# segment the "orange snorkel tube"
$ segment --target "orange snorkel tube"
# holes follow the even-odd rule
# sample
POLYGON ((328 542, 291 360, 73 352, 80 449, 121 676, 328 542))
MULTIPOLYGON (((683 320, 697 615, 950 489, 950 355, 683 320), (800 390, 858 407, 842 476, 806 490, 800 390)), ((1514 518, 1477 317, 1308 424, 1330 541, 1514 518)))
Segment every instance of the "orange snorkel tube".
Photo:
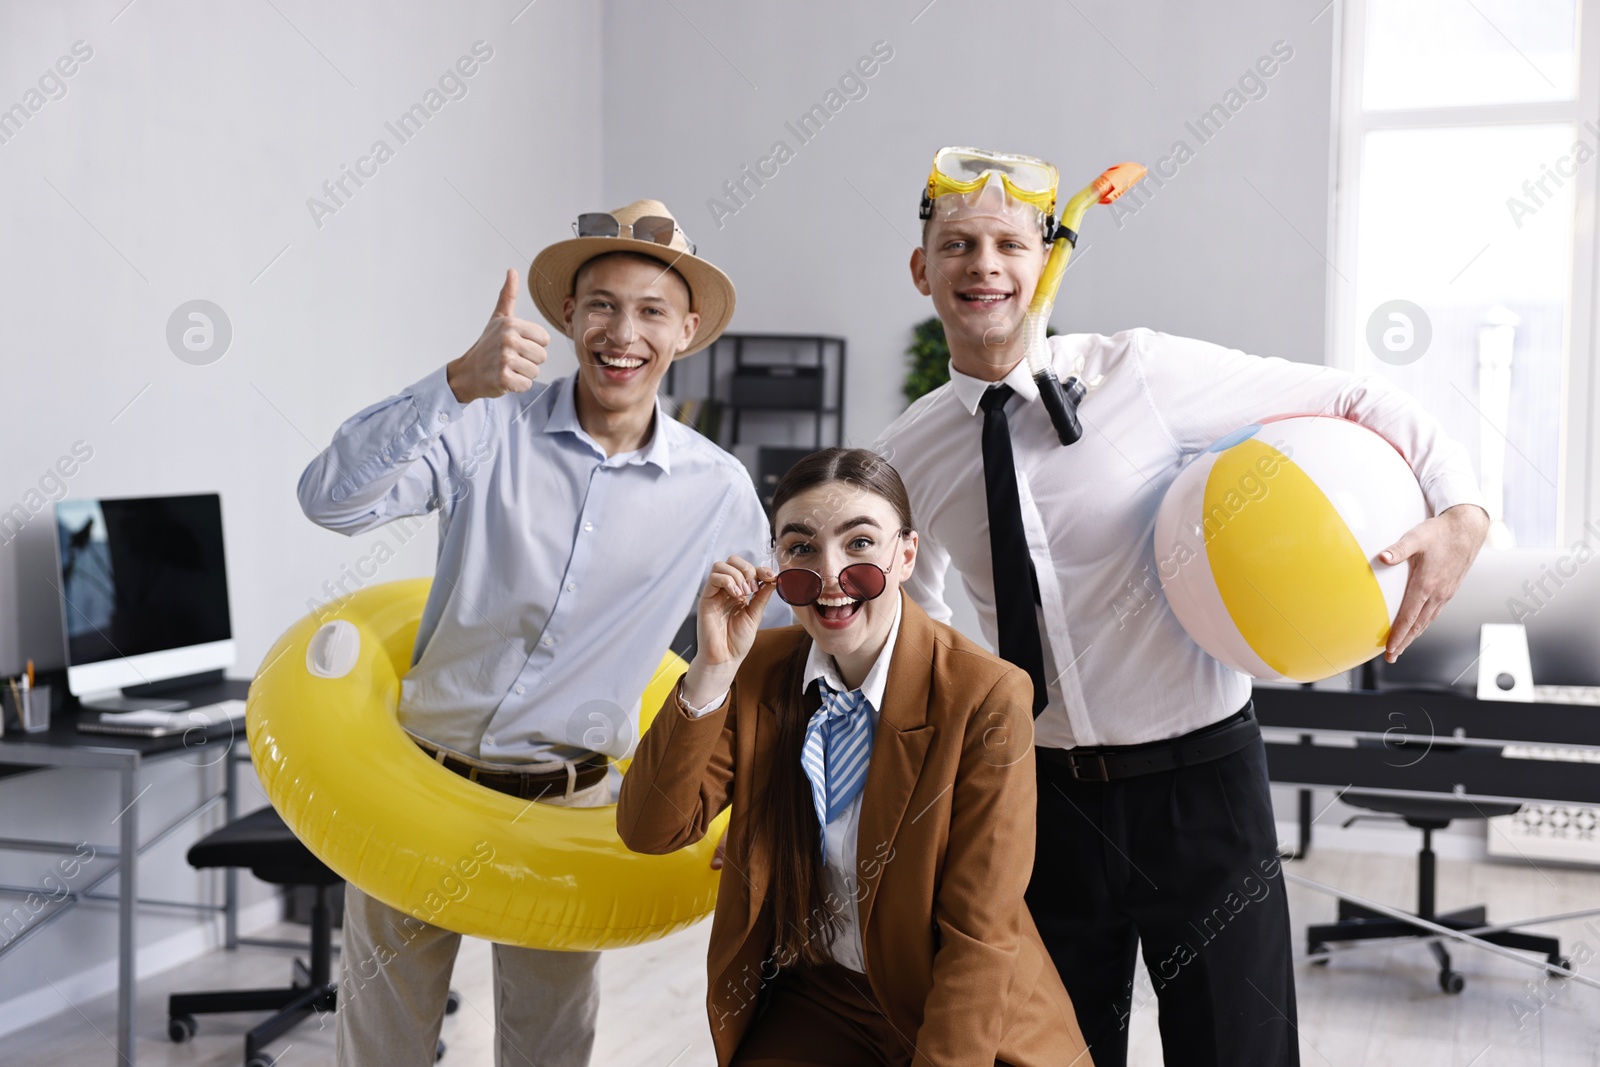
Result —
POLYGON ((1082 437, 1082 428, 1076 409, 1086 392, 1085 383, 1074 374, 1063 386, 1052 368, 1047 337, 1047 328, 1056 295, 1078 236, 1077 230, 1088 208, 1094 203, 1111 204, 1146 174, 1146 167, 1136 163, 1122 163, 1108 169, 1068 201, 1055 230, 1053 244, 1022 324, 1025 357, 1062 445, 1070 445, 1082 437))

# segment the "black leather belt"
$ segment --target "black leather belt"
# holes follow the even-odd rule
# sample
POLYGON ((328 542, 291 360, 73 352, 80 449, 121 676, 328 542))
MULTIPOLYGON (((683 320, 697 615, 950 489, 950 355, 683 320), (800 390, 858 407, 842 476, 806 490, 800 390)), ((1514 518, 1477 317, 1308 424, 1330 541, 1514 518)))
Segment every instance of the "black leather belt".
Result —
POLYGON ((534 771, 493 770, 480 765, 482 761, 471 761, 414 736, 413 741, 434 760, 453 772, 478 784, 521 799, 538 800, 550 795, 567 796, 605 780, 610 762, 607 756, 596 753, 581 761, 559 764, 552 770, 534 771))
POLYGON ((1248 702, 1242 710, 1226 719, 1172 739, 1121 747, 1077 747, 1070 749, 1039 747, 1035 751, 1040 761, 1068 770, 1075 780, 1102 782, 1171 770, 1218 759, 1238 751, 1260 737, 1260 729, 1253 710, 1253 702, 1248 702))

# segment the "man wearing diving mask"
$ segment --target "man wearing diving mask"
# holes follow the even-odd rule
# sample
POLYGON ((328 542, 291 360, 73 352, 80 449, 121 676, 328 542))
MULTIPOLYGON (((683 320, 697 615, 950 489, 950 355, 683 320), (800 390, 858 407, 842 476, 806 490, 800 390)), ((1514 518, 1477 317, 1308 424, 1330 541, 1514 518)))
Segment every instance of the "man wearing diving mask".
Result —
POLYGON ((1379 556, 1381 564, 1411 563, 1410 581, 1386 651, 1397 656, 1453 594, 1488 532, 1488 518, 1466 454, 1417 403, 1383 381, 1142 329, 1043 338, 1050 300, 1083 207, 1118 196, 1128 180, 1116 167, 1071 200, 1056 220, 1056 168, 1031 158, 951 147, 938 153, 922 195, 923 242, 911 255, 912 280, 940 314, 951 355, 951 382, 917 401, 883 433, 876 448, 901 472, 921 524, 921 561, 905 588, 936 620, 949 622, 944 580, 954 565, 991 646, 1033 677, 1039 808, 1030 909, 1071 997, 1097 1067, 1125 1064, 1129 1018, 1147 998, 1133 989, 1135 952, 1142 951, 1156 996, 1166 1064, 1280 1067, 1299 1062, 1289 924, 1263 749, 1246 678, 1208 656, 1187 636, 1160 591, 1152 533, 1161 498, 1188 458, 1239 427, 1276 414, 1321 413, 1349 418, 1386 437, 1412 465, 1433 516, 1379 556))

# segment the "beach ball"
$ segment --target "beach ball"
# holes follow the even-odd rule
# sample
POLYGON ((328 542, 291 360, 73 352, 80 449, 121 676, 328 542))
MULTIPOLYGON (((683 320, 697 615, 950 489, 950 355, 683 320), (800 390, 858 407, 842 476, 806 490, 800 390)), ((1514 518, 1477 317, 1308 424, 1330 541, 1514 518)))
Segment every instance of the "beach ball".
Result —
POLYGON ((1214 658, 1241 672, 1263 680, 1316 681, 1363 664, 1382 652, 1406 586, 1410 563, 1384 565, 1376 555, 1429 516, 1421 489, 1405 459, 1383 437, 1347 419, 1327 416, 1295 416, 1249 425, 1215 442, 1186 466, 1165 494, 1155 524, 1154 541, 1159 579, 1174 613, 1192 639, 1214 658))

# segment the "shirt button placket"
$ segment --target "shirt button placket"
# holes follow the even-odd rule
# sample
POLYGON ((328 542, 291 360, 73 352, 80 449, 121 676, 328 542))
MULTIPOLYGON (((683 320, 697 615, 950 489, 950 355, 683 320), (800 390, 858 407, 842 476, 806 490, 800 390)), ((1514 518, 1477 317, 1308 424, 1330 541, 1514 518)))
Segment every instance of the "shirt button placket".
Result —
MULTIPOLYGON (((569 564, 569 573, 562 586, 567 594, 575 593, 578 581, 582 580, 590 562, 593 540, 589 535, 596 531, 596 521, 589 516, 598 514, 602 504, 604 481, 598 477, 603 467, 597 466, 590 476, 589 491, 580 515, 579 534, 575 539, 569 564)), ((539 669, 533 665, 536 660, 548 663, 553 657, 553 649, 559 643, 565 620, 573 611, 574 597, 566 595, 558 595, 549 619, 534 651, 529 657, 528 664, 535 670, 539 669)), ((527 688, 520 682, 513 687, 513 694, 521 697, 527 688)))

